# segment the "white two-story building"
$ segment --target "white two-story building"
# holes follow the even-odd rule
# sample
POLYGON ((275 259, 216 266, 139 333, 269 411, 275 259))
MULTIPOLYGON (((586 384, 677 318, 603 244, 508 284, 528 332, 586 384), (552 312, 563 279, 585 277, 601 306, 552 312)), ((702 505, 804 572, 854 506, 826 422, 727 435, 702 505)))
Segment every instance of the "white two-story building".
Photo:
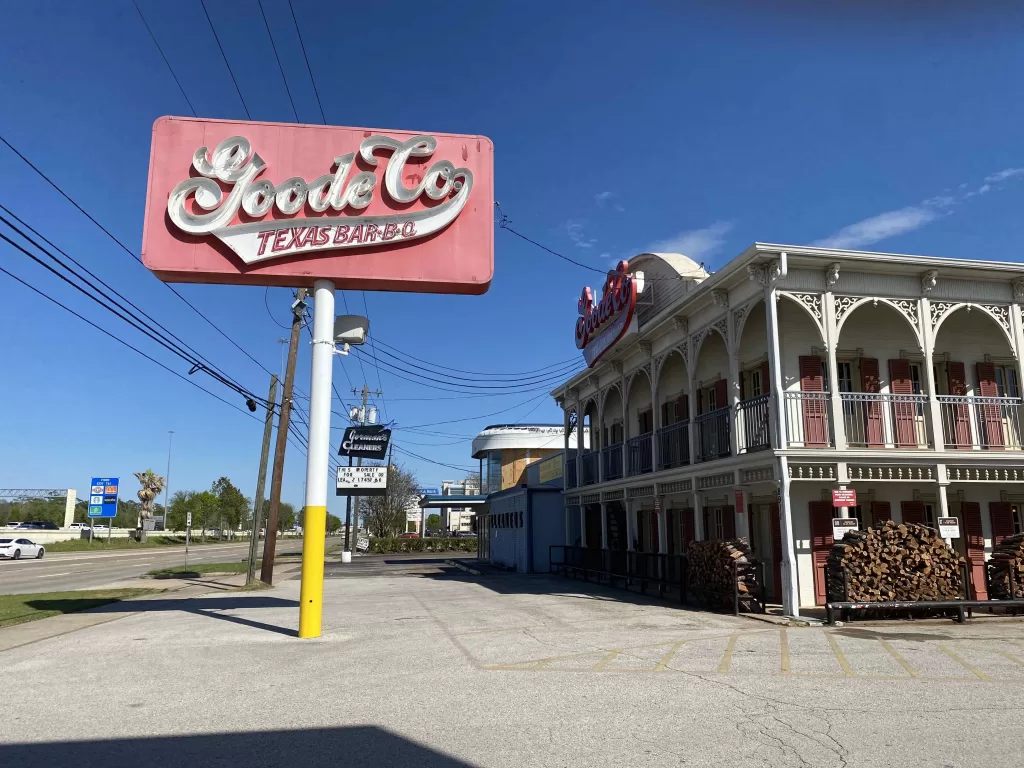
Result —
POLYGON ((591 367, 552 392, 565 414, 567 433, 586 429, 591 439, 565 451, 567 544, 666 553, 683 552, 690 540, 743 536, 766 567, 767 592, 791 614, 824 601, 823 566, 832 542, 832 517, 855 516, 863 527, 887 519, 935 524, 937 517, 958 517, 962 536, 952 543, 968 560, 975 593, 985 596, 984 561, 994 541, 1021 531, 1024 502, 1024 467, 1020 356, 1023 348, 1024 264, 834 250, 757 243, 712 275, 683 255, 646 253, 636 256, 609 277, 604 298, 583 291, 576 337, 591 367), (832 490, 855 490, 856 506, 833 507, 832 490))

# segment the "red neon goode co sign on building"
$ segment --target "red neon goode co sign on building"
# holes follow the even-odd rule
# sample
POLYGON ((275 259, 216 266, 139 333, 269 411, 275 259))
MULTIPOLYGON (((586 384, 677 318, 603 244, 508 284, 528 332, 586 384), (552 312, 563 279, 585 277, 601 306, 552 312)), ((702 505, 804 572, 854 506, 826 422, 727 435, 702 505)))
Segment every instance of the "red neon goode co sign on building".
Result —
POLYGON ((143 259, 164 280, 285 285, 307 284, 320 277, 335 280, 340 288, 349 285, 377 289, 483 293, 493 272, 493 149, 486 137, 423 134, 329 127, 161 118, 154 126, 143 259))
POLYGON ((633 274, 627 273, 628 261, 620 261, 614 270, 609 272, 603 287, 601 300, 595 304, 592 289, 584 288, 578 303, 579 317, 576 322, 575 337, 577 347, 582 349, 588 366, 593 366, 603 354, 628 332, 635 331, 634 314, 638 294, 643 291, 643 274, 639 272, 633 274))

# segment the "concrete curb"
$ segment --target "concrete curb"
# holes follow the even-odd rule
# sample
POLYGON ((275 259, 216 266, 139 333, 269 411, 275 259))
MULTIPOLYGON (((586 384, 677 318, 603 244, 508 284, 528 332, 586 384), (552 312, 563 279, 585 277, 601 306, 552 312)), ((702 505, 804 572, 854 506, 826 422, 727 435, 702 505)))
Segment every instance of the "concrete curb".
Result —
POLYGON ((466 572, 476 576, 481 576, 482 572, 476 569, 471 568, 463 564, 456 561, 447 558, 444 562, 466 572))

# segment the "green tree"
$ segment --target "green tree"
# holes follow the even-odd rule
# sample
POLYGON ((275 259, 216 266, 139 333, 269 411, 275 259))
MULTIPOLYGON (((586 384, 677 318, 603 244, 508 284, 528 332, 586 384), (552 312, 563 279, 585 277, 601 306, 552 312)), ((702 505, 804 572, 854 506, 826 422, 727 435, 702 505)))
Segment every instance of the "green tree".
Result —
POLYGON ((211 491, 218 498, 218 527, 223 529, 225 525, 232 530, 237 530, 248 515, 250 500, 226 477, 221 477, 211 486, 211 491))
POLYGON ((441 518, 439 514, 433 513, 428 516, 426 522, 426 529, 430 531, 437 532, 441 530, 441 518))
POLYGON ((407 520, 407 510, 418 497, 416 480, 413 474, 400 466, 395 464, 388 466, 387 487, 386 495, 361 498, 359 511, 367 528, 374 536, 381 537, 395 536, 405 531, 407 520))
POLYGON ((326 527, 327 532, 332 534, 338 531, 342 526, 342 521, 338 516, 327 514, 326 527))
MULTIPOLYGON (((294 506, 286 502, 281 501, 279 506, 278 527, 279 532, 293 528, 296 523, 296 516, 294 506)), ((267 508, 269 510, 269 502, 267 508)))
POLYGON ((171 500, 168 517, 170 529, 179 531, 186 528, 187 513, 192 512, 192 528, 201 530, 204 539, 207 528, 216 525, 220 514, 218 497, 210 491, 180 491, 175 493, 171 500))

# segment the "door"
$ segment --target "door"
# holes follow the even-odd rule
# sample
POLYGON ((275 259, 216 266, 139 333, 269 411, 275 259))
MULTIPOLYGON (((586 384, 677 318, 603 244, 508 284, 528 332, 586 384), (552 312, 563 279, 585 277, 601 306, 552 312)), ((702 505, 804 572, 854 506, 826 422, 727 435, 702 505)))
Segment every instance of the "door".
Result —
MULTIPOLYGON (((863 403, 863 433, 865 437, 865 444, 869 447, 882 447, 884 443, 883 414, 881 408, 881 402, 877 400, 868 400, 863 403)), ((869 394, 878 394, 880 390, 880 377, 878 360, 871 358, 859 358, 859 364, 861 379, 861 392, 869 394)))
POLYGON ((993 546, 997 546, 1005 539, 1015 535, 1015 506, 1007 502, 990 502, 989 506, 992 531, 993 546))
MULTIPOLYGON (((990 448, 1001 448, 1005 445, 1004 440, 1002 407, 997 403, 985 403, 981 405, 979 417, 979 427, 982 431, 984 436, 983 446, 990 448)), ((976 364, 979 387, 979 395, 984 398, 1000 398, 999 388, 996 379, 996 372, 994 363, 980 362, 976 364)))
POLYGON ((965 553, 968 566, 972 598, 979 600, 988 600, 985 566, 985 545, 982 524, 980 503, 964 501, 961 505, 962 531, 965 553))
MULTIPOLYGON (((916 430, 917 404, 910 398, 893 397, 892 412, 895 446, 902 448, 912 448, 918 445, 916 430)), ((912 377, 911 365, 909 361, 902 359, 889 359, 890 379, 890 391, 892 395, 915 395, 915 383, 912 377)), ((919 389, 919 373, 917 384, 919 389)))
MULTIPOLYGON (((950 430, 946 437, 947 447, 954 447, 960 449, 970 449, 972 445, 972 434, 969 409, 966 402, 958 401, 946 406, 949 410, 943 414, 943 428, 950 430)), ((965 366, 963 362, 950 361, 946 363, 949 396, 963 397, 967 395, 967 388, 965 366)))
MULTIPOLYGON (((826 401, 823 396, 810 395, 802 399, 803 434, 805 447, 823 447, 827 445, 826 401)), ((800 356, 799 361, 799 369, 801 380, 801 392, 824 392, 824 383, 821 358, 817 356, 800 356)))
POLYGON ((878 525, 878 524, 892 519, 891 512, 891 503, 887 501, 871 501, 870 508, 872 519, 872 525, 878 525))
POLYGON ((650 536, 650 552, 656 554, 660 552, 660 534, 658 522, 659 513, 653 509, 649 514, 650 536))
POLYGON ((772 576, 773 597, 777 603, 782 601, 782 579, 781 568, 783 556, 781 531, 780 508, 778 504, 774 503, 769 506, 769 523, 771 542, 772 576))
POLYGON ((901 501, 902 523, 926 524, 925 506, 923 502, 917 501, 901 501))
POLYGON ((686 508, 680 511, 681 523, 681 551, 685 554, 689 545, 695 538, 695 531, 694 518, 695 512, 694 508, 686 508))
POLYGON ((834 542, 832 534, 832 519, 835 513, 830 501, 810 501, 809 506, 812 558, 814 578, 815 604, 820 605, 826 604, 826 585, 824 568, 834 542))
POLYGON ((1021 448, 1021 431, 1019 401, 1019 390, 1016 369, 1012 366, 1001 366, 995 366, 995 377, 998 396, 1007 399, 1000 407, 1002 418, 1004 445, 1013 448, 1021 448))

